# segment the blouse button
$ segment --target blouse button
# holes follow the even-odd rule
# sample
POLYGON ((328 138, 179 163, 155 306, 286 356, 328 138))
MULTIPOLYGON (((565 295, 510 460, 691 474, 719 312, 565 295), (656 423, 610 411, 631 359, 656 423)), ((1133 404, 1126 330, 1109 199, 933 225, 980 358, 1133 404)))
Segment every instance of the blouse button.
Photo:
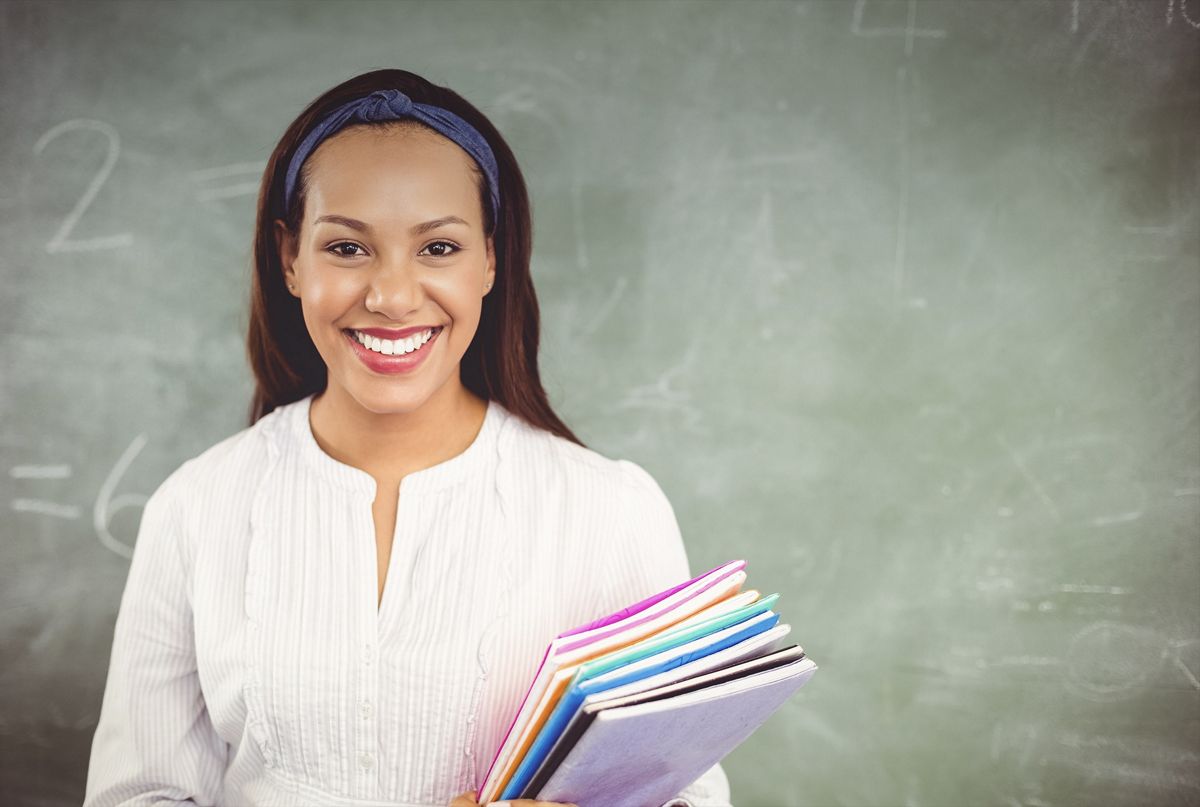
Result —
POLYGON ((369 665, 372 659, 372 646, 368 644, 364 646, 363 656, 364 664, 369 665))
POLYGON ((371 705, 369 701, 364 700, 361 704, 361 714, 363 719, 368 719, 371 715, 371 705))
POLYGON ((370 769, 374 763, 374 757, 368 752, 364 752, 360 757, 360 765, 365 769, 370 769))

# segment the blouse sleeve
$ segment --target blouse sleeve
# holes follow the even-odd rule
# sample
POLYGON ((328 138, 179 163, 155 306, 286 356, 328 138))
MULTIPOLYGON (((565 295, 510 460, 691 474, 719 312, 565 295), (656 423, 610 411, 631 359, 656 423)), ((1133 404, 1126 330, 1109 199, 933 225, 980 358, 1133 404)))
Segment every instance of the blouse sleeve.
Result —
MULTIPOLYGON (((625 552, 614 553, 612 560, 618 564, 611 577, 623 597, 616 607, 622 607, 669 588, 692 577, 680 530, 673 508, 655 479, 637 463, 622 459, 618 463, 636 491, 629 504, 630 518, 621 522, 629 525, 625 552)), ((732 807, 728 780, 721 764, 716 764, 662 807, 732 807)))
POLYGON ((220 797, 228 747, 215 732, 204 702, 197 671, 187 570, 170 476, 146 502, 114 631, 110 665, 98 724, 91 748, 84 807, 188 805, 214 805, 220 797))

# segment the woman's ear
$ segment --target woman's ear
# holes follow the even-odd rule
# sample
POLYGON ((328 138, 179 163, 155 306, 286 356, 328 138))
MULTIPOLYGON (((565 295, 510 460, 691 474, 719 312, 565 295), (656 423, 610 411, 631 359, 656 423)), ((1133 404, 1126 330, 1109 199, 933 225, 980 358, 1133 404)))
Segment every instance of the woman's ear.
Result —
POLYGON ((487 247, 487 260, 484 279, 485 283, 485 296, 491 289, 494 284, 495 274, 495 263, 494 240, 492 236, 488 236, 486 241, 487 247))
POLYGON ((290 232, 284 222, 277 218, 274 222, 274 234, 285 282, 293 296, 300 297, 297 288, 297 282, 293 265, 297 255, 296 239, 290 232))

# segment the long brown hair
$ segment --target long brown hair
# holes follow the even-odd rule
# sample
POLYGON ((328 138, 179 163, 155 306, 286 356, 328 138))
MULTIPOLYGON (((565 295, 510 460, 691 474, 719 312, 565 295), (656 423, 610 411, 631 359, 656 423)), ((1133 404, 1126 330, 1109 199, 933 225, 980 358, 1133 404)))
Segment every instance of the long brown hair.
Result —
POLYGON ((292 211, 285 206, 284 183, 288 163, 297 146, 322 117, 343 103, 381 89, 399 89, 416 102, 432 104, 450 110, 473 125, 488 141, 499 167, 501 205, 498 220, 492 220, 485 182, 480 178, 481 206, 487 216, 485 231, 494 238, 496 268, 493 291, 484 297, 478 329, 459 366, 463 385, 485 400, 496 400, 529 423, 578 444, 584 445, 553 411, 541 383, 538 365, 540 313, 529 269, 532 240, 532 227, 525 181, 510 148, 492 124, 479 110, 453 91, 405 70, 385 69, 362 74, 337 85, 316 99, 292 122, 273 151, 265 169, 258 198, 247 345, 248 358, 257 383, 249 413, 250 426, 276 408, 325 389, 328 371, 306 328, 299 301, 286 291, 280 258, 273 232, 273 220, 283 219, 291 233, 299 234, 306 192, 306 179, 302 171, 292 211))

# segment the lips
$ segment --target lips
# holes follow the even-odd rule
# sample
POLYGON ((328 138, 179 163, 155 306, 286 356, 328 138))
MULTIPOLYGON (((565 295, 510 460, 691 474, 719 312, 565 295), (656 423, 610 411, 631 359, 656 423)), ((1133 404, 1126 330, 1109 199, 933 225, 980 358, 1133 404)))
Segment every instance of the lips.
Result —
POLYGON ((394 340, 405 338, 428 330, 432 330, 442 327, 435 325, 422 325, 396 330, 373 327, 348 329, 355 331, 381 339, 394 340))
POLYGON ((434 332, 430 339, 419 348, 409 353, 398 355, 387 355, 375 352, 362 345, 351 330, 344 330, 343 334, 357 357, 368 369, 378 374, 391 375, 412 373, 423 365, 426 358, 432 351, 443 329, 439 327, 434 332))

